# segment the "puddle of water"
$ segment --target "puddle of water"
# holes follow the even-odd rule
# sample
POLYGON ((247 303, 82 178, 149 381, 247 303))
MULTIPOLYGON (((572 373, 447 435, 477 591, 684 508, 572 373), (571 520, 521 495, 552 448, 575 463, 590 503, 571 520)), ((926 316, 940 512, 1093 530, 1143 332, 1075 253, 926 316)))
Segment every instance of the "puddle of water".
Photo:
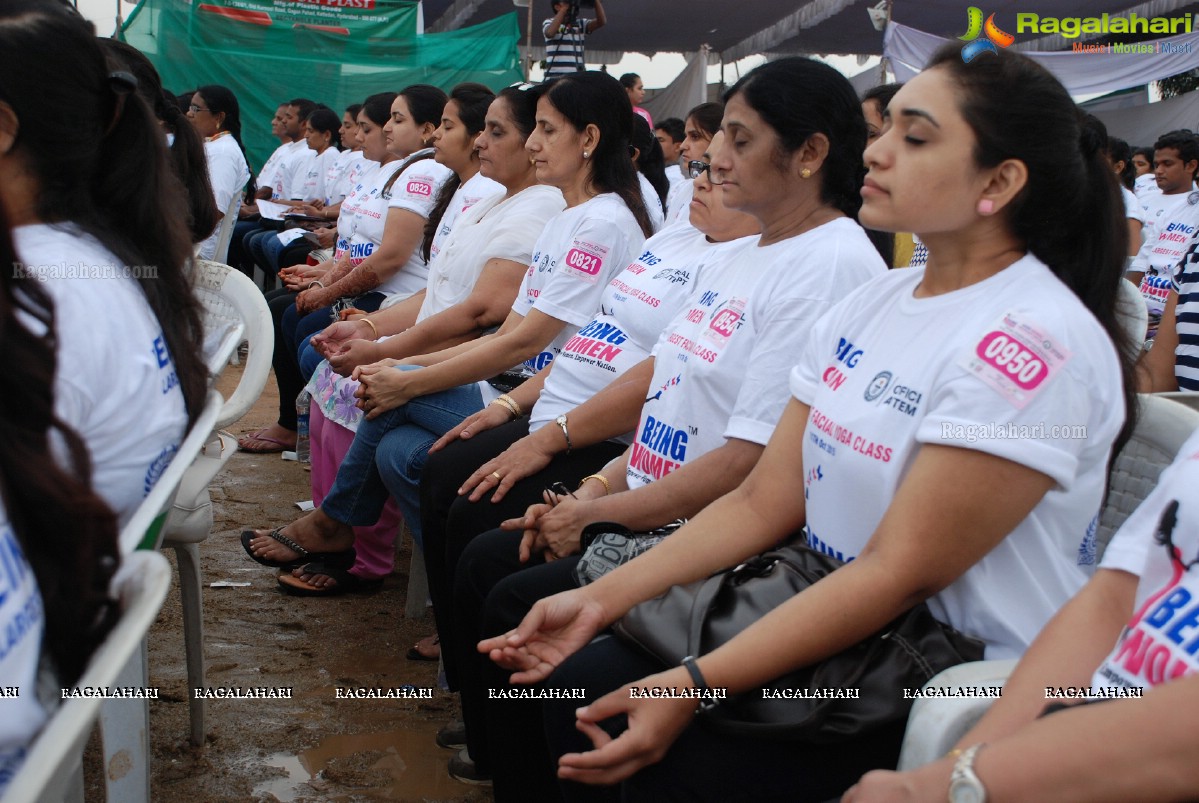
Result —
POLYGON ((286 770, 287 777, 265 780, 254 787, 255 798, 270 794, 285 803, 318 793, 330 795, 329 799, 355 794, 386 799, 445 799, 464 796, 471 788, 452 779, 447 773, 447 764, 452 752, 437 747, 434 741, 435 731, 405 731, 331 736, 298 756, 280 752, 266 759, 266 765, 286 770), (390 783, 381 786, 353 787, 317 777, 334 759, 347 759, 357 754, 377 751, 385 755, 359 772, 352 767, 343 773, 351 776, 359 774, 377 777, 384 774, 390 778, 390 783))

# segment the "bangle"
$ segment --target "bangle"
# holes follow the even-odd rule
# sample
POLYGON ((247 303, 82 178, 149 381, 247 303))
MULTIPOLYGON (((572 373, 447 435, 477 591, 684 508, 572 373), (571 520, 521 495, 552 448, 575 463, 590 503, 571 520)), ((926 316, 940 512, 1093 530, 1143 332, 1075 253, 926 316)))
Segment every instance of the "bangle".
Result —
POLYGON ((697 712, 704 712, 712 710, 718 704, 718 700, 714 694, 709 694, 711 690, 695 662, 695 656, 688 655, 682 659, 681 664, 688 672, 697 690, 702 694, 697 712))
POLYGON ((523 410, 519 403, 508 394, 504 393, 499 396, 497 400, 502 400, 513 412, 516 417, 522 417, 524 414, 523 410))
POLYGON ((321 281, 317 280, 313 280, 308 284, 306 289, 311 289, 315 285, 320 287, 324 290, 325 286, 321 281))
POLYGON ((360 320, 368 325, 372 330, 375 340, 378 340, 379 334, 375 324, 371 321, 369 317, 365 316, 360 320))
POLYGON ((581 489, 584 484, 589 480, 594 479, 599 481, 605 489, 605 496, 611 494, 611 484, 607 478, 600 474, 594 474, 584 477, 580 482, 578 488, 581 489))
POLYGON ((513 405, 514 403, 502 396, 493 400, 490 404, 502 406, 510 412, 513 420, 521 416, 513 405))

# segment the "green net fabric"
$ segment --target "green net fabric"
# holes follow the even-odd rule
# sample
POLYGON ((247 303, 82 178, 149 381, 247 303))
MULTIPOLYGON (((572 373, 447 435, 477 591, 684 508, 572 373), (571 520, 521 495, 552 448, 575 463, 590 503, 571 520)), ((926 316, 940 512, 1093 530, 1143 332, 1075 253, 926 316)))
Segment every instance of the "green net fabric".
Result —
POLYGON ((255 172, 280 142, 271 136, 269 123, 279 103, 295 97, 306 97, 330 105, 338 112, 376 92, 397 91, 412 83, 431 83, 447 91, 462 81, 477 81, 497 90, 521 79, 518 47, 519 23, 514 12, 482 24, 445 33, 417 34, 418 3, 407 0, 142 0, 122 28, 120 38, 147 54, 160 73, 165 87, 176 93, 207 84, 225 85, 235 93, 240 104, 244 144, 255 172))

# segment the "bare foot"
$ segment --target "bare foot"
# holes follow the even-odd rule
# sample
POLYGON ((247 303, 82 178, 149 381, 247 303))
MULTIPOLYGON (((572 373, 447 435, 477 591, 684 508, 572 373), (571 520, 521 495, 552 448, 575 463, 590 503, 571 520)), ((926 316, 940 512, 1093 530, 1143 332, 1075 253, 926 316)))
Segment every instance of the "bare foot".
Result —
POLYGON ((254 453, 268 453, 295 449, 297 435, 295 431, 287 429, 276 423, 269 426, 241 436, 238 440, 239 448, 243 451, 254 453))
MULTIPOLYGON (((354 545, 354 536, 352 528, 327 516, 319 508, 283 528, 280 533, 311 552, 323 553, 344 551, 354 545)), ((300 554, 270 536, 270 530, 255 530, 256 537, 250 539, 249 546, 255 556, 272 561, 287 562, 302 558, 300 554)))

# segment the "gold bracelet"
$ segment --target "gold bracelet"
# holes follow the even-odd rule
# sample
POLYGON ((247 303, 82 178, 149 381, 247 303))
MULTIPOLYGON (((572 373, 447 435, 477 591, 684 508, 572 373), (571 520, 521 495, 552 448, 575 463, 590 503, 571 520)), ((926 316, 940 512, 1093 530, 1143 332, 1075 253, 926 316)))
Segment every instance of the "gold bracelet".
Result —
POLYGON ((360 320, 368 325, 372 330, 375 340, 378 340, 379 334, 375 324, 371 321, 369 317, 365 316, 360 320))
POLYGON ((500 395, 498 399, 503 400, 506 404, 510 405, 510 409, 512 409, 516 417, 522 417, 524 414, 523 410, 519 403, 509 395, 506 393, 500 395))
POLYGON ((512 421, 520 417, 516 409, 511 405, 513 404, 502 396, 495 399, 491 402, 492 406, 497 404, 505 408, 512 416, 512 421))
POLYGON ((605 489, 605 496, 611 494, 611 485, 608 479, 602 475, 598 474, 593 474, 585 477, 580 481, 578 488, 581 489, 582 487, 588 480, 595 479, 601 482, 605 489))

